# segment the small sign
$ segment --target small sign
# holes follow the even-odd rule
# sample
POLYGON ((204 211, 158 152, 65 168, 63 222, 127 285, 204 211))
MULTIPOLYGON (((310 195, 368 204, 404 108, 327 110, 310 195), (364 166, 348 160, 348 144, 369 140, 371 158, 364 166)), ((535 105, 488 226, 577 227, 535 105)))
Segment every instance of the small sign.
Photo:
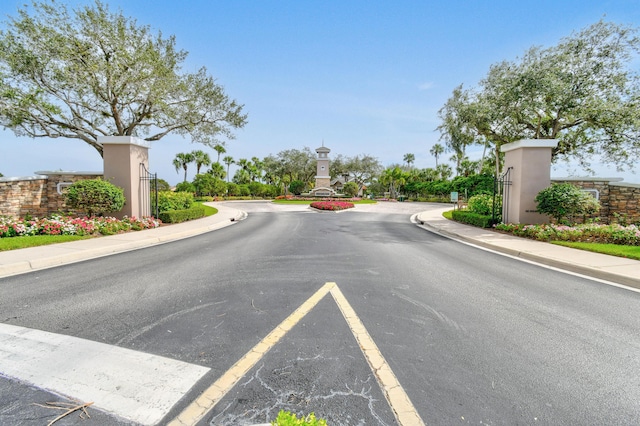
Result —
POLYGON ((451 192, 451 202, 458 202, 458 192, 451 192))

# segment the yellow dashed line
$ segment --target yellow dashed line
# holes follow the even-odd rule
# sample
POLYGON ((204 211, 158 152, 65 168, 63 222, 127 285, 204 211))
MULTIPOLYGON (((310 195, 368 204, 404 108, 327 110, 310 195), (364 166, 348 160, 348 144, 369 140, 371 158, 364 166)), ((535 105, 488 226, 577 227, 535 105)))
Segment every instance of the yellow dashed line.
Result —
POLYGON ((198 423, 237 383, 274 346, 309 312, 310 312, 325 295, 330 292, 340 309, 378 381, 387 400, 399 424, 403 426, 425 425, 423 421, 373 340, 351 306, 335 283, 328 282, 306 301, 261 341, 248 352, 174 419, 170 422, 168 426, 192 426, 198 423))
POLYGON ((349 325, 381 387, 386 398, 400 425, 424 425, 423 421, 373 340, 367 331, 359 318, 339 288, 335 286, 330 291, 349 325))

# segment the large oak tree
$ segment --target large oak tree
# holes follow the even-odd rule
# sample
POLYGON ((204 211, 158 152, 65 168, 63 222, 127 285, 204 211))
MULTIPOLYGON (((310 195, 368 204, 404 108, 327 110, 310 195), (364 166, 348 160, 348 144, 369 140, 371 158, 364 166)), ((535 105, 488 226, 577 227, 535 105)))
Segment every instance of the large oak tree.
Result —
POLYGON ((456 89, 452 98, 440 112, 443 123, 440 127, 452 139, 460 135, 468 135, 471 128, 480 141, 487 140, 498 153, 501 145, 521 139, 559 139, 558 147, 553 151, 554 158, 577 159, 586 170, 596 153, 604 161, 622 168, 634 166, 640 153, 640 82, 638 73, 628 67, 640 51, 640 40, 637 36, 637 29, 608 22, 600 21, 560 41, 558 45, 547 48, 532 47, 517 61, 504 61, 493 65, 477 91, 456 89), (458 130, 449 126, 459 119, 458 130))
POLYGON ((102 148, 98 136, 137 136, 152 142, 172 133, 190 137, 192 141, 214 146, 222 142, 219 137, 233 139, 232 129, 243 128, 247 118, 239 104, 230 98, 204 67, 193 73, 182 72, 181 67, 188 52, 176 49, 174 37, 164 38, 161 33, 154 34, 148 26, 139 25, 136 20, 123 16, 121 12, 113 13, 100 0, 91 6, 84 6, 69 12, 64 4, 50 0, 33 2, 32 8, 19 9, 17 17, 8 19, 0 33, 0 124, 21 136, 56 138, 60 137, 80 139, 93 147, 102 155, 102 148))

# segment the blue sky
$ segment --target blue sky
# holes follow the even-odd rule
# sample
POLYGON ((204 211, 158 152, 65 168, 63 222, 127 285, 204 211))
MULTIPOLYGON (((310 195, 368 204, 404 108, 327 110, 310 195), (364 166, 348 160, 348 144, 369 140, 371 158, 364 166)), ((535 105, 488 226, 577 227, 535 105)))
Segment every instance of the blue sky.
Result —
MULTIPOLYGON (((535 2, 503 1, 355 1, 333 0, 314 1, 174 0, 106 0, 112 10, 118 9, 167 36, 175 35, 179 47, 190 52, 184 67, 189 72, 205 66, 231 96, 243 104, 249 116, 247 127, 236 132, 236 139, 227 143, 227 153, 236 159, 266 156, 287 149, 316 148, 323 143, 335 153, 350 156, 368 154, 376 156, 384 166, 401 162, 405 153, 414 153, 418 168, 434 167, 435 161, 428 151, 439 139, 437 113, 458 84, 475 88, 493 63, 515 59, 533 45, 552 46, 563 37, 602 19, 640 27, 640 1, 540 0, 535 2)), ((41 170, 101 171, 103 163, 97 152, 79 140, 50 140, 18 138, 6 130, 0 132, 0 172, 7 176, 29 176, 41 170)), ((178 136, 170 135, 153 144, 150 153, 151 170, 174 185, 183 178, 171 165, 175 153, 204 148, 178 136)), ((1 0, 0 13, 3 22, 27 0, 1 0)), ((625 177, 625 181, 640 182, 640 175, 600 167, 597 175, 625 177)), ((552 170, 552 176, 585 175, 578 169, 560 164, 552 170)), ((481 147, 467 152, 472 159, 480 158, 481 147)), ((90 1, 70 0, 59 2, 75 5, 90 1)))

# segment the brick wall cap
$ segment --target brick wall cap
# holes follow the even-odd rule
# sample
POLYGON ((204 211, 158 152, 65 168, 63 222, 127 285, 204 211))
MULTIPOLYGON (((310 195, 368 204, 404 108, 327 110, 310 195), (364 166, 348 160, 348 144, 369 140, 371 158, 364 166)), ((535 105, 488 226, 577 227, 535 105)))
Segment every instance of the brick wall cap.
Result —
POLYGON ((640 184, 635 183, 619 182, 613 182, 609 184, 611 185, 609 186, 625 187, 636 188, 640 188, 640 184))
POLYGON ((573 181, 596 182, 620 182, 624 180, 623 178, 613 177, 594 177, 591 176, 587 177, 553 177, 550 179, 552 182, 559 181, 565 181, 569 182, 573 181))
POLYGON ((39 175, 49 176, 52 175, 90 175, 101 176, 104 174, 102 171, 98 172, 94 171, 36 171, 35 173, 39 175))
POLYGON ((47 179, 46 175, 37 174, 39 175, 30 176, 16 177, 0 177, 0 182, 8 182, 21 181, 38 180, 47 179))

